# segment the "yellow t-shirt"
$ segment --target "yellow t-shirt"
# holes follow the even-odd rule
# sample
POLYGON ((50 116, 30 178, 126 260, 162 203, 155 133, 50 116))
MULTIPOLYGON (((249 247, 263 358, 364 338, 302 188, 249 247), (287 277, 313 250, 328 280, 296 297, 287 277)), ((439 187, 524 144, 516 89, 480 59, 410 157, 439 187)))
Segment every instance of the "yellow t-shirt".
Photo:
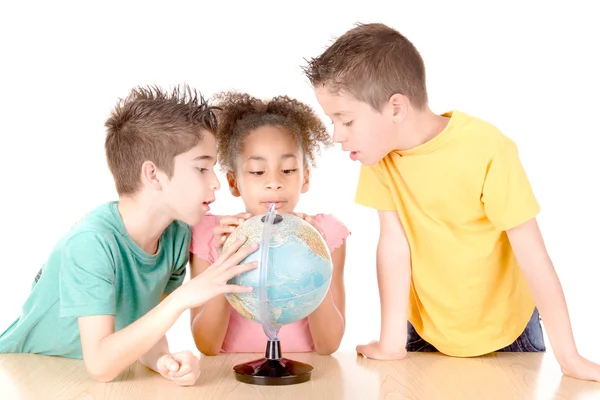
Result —
POLYGON ((495 351, 512 343, 523 331, 531 317, 534 305, 528 286, 514 256, 505 231, 535 217, 540 209, 519 158, 515 143, 490 124, 461 112, 455 111, 443 115, 451 118, 446 128, 430 141, 410 150, 392 152, 374 166, 362 166, 356 196, 356 203, 380 210, 397 210, 407 235, 411 251, 412 268, 408 317, 421 337, 436 347, 440 352, 453 356, 476 356, 495 351))

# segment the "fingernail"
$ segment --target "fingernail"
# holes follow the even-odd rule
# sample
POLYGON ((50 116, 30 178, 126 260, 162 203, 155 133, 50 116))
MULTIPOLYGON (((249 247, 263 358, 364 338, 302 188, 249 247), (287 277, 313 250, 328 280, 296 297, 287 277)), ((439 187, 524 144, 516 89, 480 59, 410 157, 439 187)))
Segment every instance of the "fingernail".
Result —
POLYGON ((240 218, 239 221, 239 223, 243 223, 246 221, 244 219, 240 218))
POLYGON ((251 248, 255 249, 259 247, 259 243, 257 241, 255 244, 254 242, 251 246, 251 248))

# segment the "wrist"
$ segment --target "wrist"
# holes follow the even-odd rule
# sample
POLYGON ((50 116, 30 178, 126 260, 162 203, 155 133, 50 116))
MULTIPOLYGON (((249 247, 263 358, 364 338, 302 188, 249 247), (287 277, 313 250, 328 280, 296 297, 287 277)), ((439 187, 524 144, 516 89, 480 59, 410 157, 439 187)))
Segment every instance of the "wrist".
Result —
POLYGON ((382 330, 379 341, 381 349, 386 353, 395 353, 402 350, 406 348, 407 338, 407 329, 405 328, 403 329, 396 329, 392 332, 383 328, 382 330))
POLYGON ((152 351, 151 351, 142 356, 139 361, 144 365, 154 371, 158 372, 158 363, 161 357, 162 357, 170 353, 167 351, 152 351))
POLYGON ((184 284, 174 291, 161 302, 166 307, 172 312, 178 315, 182 314, 185 311, 190 308, 187 301, 185 291, 184 284))
POLYGON ((581 358, 576 348, 565 350, 559 348, 553 351, 558 362, 562 366, 567 366, 572 364, 578 362, 581 358))

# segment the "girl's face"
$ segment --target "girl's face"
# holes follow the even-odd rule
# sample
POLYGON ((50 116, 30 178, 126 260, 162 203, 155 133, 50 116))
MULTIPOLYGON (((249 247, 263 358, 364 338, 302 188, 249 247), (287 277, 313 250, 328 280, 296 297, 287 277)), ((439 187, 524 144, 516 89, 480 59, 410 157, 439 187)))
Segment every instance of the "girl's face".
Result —
POLYGON ((243 144, 243 151, 237 156, 235 175, 230 173, 227 176, 231 192, 235 196, 241 196, 245 205, 246 211, 254 215, 267 213, 271 203, 275 203, 277 211, 284 214, 293 212, 299 200, 300 194, 307 192, 309 185, 309 172, 303 165, 303 154, 293 134, 283 127, 275 126, 263 126, 254 130, 247 135, 243 144))

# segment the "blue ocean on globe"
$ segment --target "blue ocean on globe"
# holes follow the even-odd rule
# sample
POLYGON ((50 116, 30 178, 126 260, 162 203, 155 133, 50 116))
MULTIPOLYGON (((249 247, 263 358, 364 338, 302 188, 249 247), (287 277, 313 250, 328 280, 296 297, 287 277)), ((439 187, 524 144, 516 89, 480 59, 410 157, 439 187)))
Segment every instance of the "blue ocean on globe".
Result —
MULTIPOLYGON (((315 228, 305 221, 293 215, 282 214, 283 219, 273 227, 269 248, 261 248, 241 262, 261 261, 262 251, 268 251, 267 288, 267 308, 269 312, 270 324, 276 331, 279 326, 298 321, 305 318, 315 310, 323 300, 330 286, 333 269, 330 253, 325 241, 315 228)), ((228 283, 246 286, 251 286, 255 289, 251 293, 227 294, 226 296, 233 308, 245 317, 262 324, 260 316, 260 267, 234 277, 228 283)), ((238 236, 242 234, 249 238, 245 245, 260 241, 264 224, 259 216, 251 218, 243 224, 231 235, 227 242, 231 243, 238 236)))

